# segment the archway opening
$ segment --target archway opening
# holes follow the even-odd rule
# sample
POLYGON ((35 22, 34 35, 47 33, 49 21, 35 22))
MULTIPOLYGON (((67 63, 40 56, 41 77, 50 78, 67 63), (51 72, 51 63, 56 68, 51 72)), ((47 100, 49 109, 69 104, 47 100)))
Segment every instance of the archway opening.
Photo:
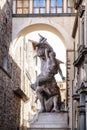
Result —
MULTIPOLYGON (((63 62, 64 63, 60 64, 64 77, 66 77, 66 51, 65 44, 62 39, 61 40, 59 35, 59 37, 54 33, 50 31, 43 30, 39 30, 37 31, 33 31, 25 33, 21 35, 19 35, 14 45, 14 59, 16 63, 17 63, 21 70, 21 89, 25 91, 26 95, 27 93, 30 99, 30 103, 29 101, 24 107, 26 110, 26 106, 28 108, 29 118, 33 118, 32 117, 36 110, 40 108, 40 104, 39 103, 37 104, 34 103, 35 99, 35 93, 32 93, 32 91, 30 87, 31 83, 32 83, 36 80, 36 76, 37 76, 40 70, 40 66, 39 63, 36 67, 36 62, 37 62, 35 58, 34 59, 35 53, 35 49, 34 49, 32 44, 28 41, 31 40, 33 40, 37 42, 38 42, 40 37, 39 36, 38 34, 40 34, 46 38, 47 38, 47 42, 48 42, 55 52, 56 54, 56 58, 63 62)), ((58 73, 55 77, 58 84, 61 90, 62 101, 66 100, 66 82, 63 82, 59 74, 58 73)))

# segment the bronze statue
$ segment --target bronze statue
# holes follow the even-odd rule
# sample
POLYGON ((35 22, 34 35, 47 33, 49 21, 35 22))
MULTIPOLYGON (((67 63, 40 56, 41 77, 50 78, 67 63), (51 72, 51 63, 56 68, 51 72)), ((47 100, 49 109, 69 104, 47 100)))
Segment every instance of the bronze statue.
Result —
POLYGON ((31 88, 36 91, 37 96, 36 100, 36 102, 38 98, 41 104, 41 110, 40 108, 39 112, 47 112, 56 111, 56 112, 60 110, 61 108, 61 97, 60 90, 58 86, 54 77, 56 73, 57 74, 59 72, 63 80, 66 79, 63 76, 62 72, 60 68, 60 64, 59 64, 57 59, 55 57, 56 55, 54 51, 51 46, 50 46, 46 40, 48 40, 39 34, 40 38, 40 40, 38 44, 37 43, 36 48, 37 56, 40 57, 41 61, 41 73, 37 76, 36 81, 35 83, 31 85, 31 88))

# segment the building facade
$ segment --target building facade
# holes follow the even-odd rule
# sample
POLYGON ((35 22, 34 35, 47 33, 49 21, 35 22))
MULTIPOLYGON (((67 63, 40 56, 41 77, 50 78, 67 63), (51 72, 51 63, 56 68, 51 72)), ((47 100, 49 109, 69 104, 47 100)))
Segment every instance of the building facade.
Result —
POLYGON ((31 83, 35 80, 36 76, 38 73, 38 65, 35 66, 37 67, 33 67, 34 63, 35 65, 37 60, 33 58, 35 51, 33 44, 33 40, 32 43, 29 41, 26 42, 26 35, 31 32, 38 30, 42 30, 49 31, 55 34, 61 39, 65 46, 66 50, 66 101, 66 105, 68 112, 68 123, 67 121, 68 126, 72 129, 73 127, 72 114, 72 88, 72 84, 74 77, 74 69, 73 65, 74 59, 74 47, 72 35, 73 26, 74 26, 75 15, 74 5, 72 0, 17 0, 12 0, 14 1, 8 0, 0 0, 0 129, 3 130, 12 130, 10 129, 19 130, 24 130, 28 128, 29 126, 28 120, 32 117, 38 107, 34 102, 35 98, 35 93, 33 92, 32 91, 30 87, 31 83))
POLYGON ((20 116, 20 103, 21 101, 19 97, 17 97, 13 94, 13 90, 14 86, 20 86, 20 70, 17 65, 9 54, 9 47, 11 43, 12 39, 12 3, 11 1, 7 1, 3 0, 5 1, 0 1, 0 129, 9 129, 13 128, 17 129, 19 128, 20 116), (17 81, 16 79, 17 77, 17 81))
POLYGON ((61 99, 62 103, 64 101, 66 101, 66 82, 63 82, 61 81, 57 83, 60 89, 61 95, 61 99))
POLYGON ((74 125, 73 129, 82 130, 82 129, 85 130, 87 129, 87 112, 86 114, 87 108, 87 87, 86 89, 87 85, 87 1, 85 0, 78 0, 76 1, 75 2, 75 7, 77 10, 77 15, 76 17, 74 26, 72 35, 74 39, 75 48, 74 61, 74 67, 75 65, 74 72, 73 89, 73 118, 72 116, 73 120, 73 127, 74 125))

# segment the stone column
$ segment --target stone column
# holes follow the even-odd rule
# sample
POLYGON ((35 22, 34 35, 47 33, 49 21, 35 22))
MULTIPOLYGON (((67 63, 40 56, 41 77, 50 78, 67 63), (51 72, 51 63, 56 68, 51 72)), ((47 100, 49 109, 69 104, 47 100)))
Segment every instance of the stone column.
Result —
POLYGON ((85 104, 86 114, 86 130, 87 130, 87 94, 86 96, 85 104))
POLYGON ((78 23, 79 29, 78 30, 79 34, 78 32, 79 37, 78 35, 79 39, 78 41, 79 45, 82 45, 82 32, 81 34, 82 30, 81 31, 82 27, 80 16, 79 18, 78 16, 78 23))
POLYGON ((85 4, 86 2, 85 7, 85 30, 84 28, 85 32, 85 47, 87 47, 87 0, 85 0, 85 4))
POLYGON ((33 2, 34 1, 30 0, 30 6, 29 4, 30 12, 28 13, 32 14, 33 12, 33 2))
POLYGON ((85 107, 85 95, 82 91, 80 94, 80 105, 78 107, 79 117, 78 115, 79 120, 78 118, 78 123, 79 127, 78 125, 78 130, 86 130, 86 120, 85 107))
POLYGON ((16 14, 16 0, 13 0, 13 14, 16 14))
MULTIPOLYGON (((78 119, 79 119, 79 114, 77 110, 77 120, 76 120, 75 116, 73 117, 73 127, 72 130, 74 130, 76 128, 76 123, 77 123, 77 128, 79 126, 79 120, 78 119), (77 121, 77 122, 76 121, 77 121)), ((75 94, 73 94, 73 101, 76 101, 78 103, 79 106, 79 100, 80 100, 80 97, 79 94, 76 93, 75 94)), ((73 111, 74 115, 76 114, 73 111)), ((77 129, 79 130, 78 128, 77 129)), ((74 107, 75 108, 75 106, 74 107)))
POLYGON ((50 11, 50 0, 47 0, 46 3, 46 13, 49 13, 50 11))
POLYGON ((84 76, 85 86, 87 86, 87 54, 83 57, 85 57, 84 66, 84 76))
MULTIPOLYGON (((87 87, 87 54, 85 55, 85 62, 84 62, 84 75, 85 75, 85 79, 84 80, 85 80, 85 85, 87 87)), ((85 96, 85 109, 86 109, 86 130, 87 130, 87 90, 86 90, 85 94, 86 93, 86 96, 85 96)), ((87 37, 86 37, 87 38, 87 37)), ((87 88, 86 88, 87 89, 87 88)))
POLYGON ((64 6, 63 5, 64 13, 67 13, 67 0, 62 1, 64 2, 63 4, 64 6))

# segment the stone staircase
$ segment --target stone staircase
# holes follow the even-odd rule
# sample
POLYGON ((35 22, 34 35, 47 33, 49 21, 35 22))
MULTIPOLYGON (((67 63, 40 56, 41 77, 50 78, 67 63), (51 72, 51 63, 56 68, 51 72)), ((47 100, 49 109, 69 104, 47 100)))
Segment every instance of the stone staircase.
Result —
POLYGON ((67 112, 63 112, 57 113, 53 112, 55 113, 40 113, 40 114, 35 116, 31 122, 30 120, 30 128, 27 129, 29 130, 70 130, 70 128, 68 128, 67 121, 67 112))

